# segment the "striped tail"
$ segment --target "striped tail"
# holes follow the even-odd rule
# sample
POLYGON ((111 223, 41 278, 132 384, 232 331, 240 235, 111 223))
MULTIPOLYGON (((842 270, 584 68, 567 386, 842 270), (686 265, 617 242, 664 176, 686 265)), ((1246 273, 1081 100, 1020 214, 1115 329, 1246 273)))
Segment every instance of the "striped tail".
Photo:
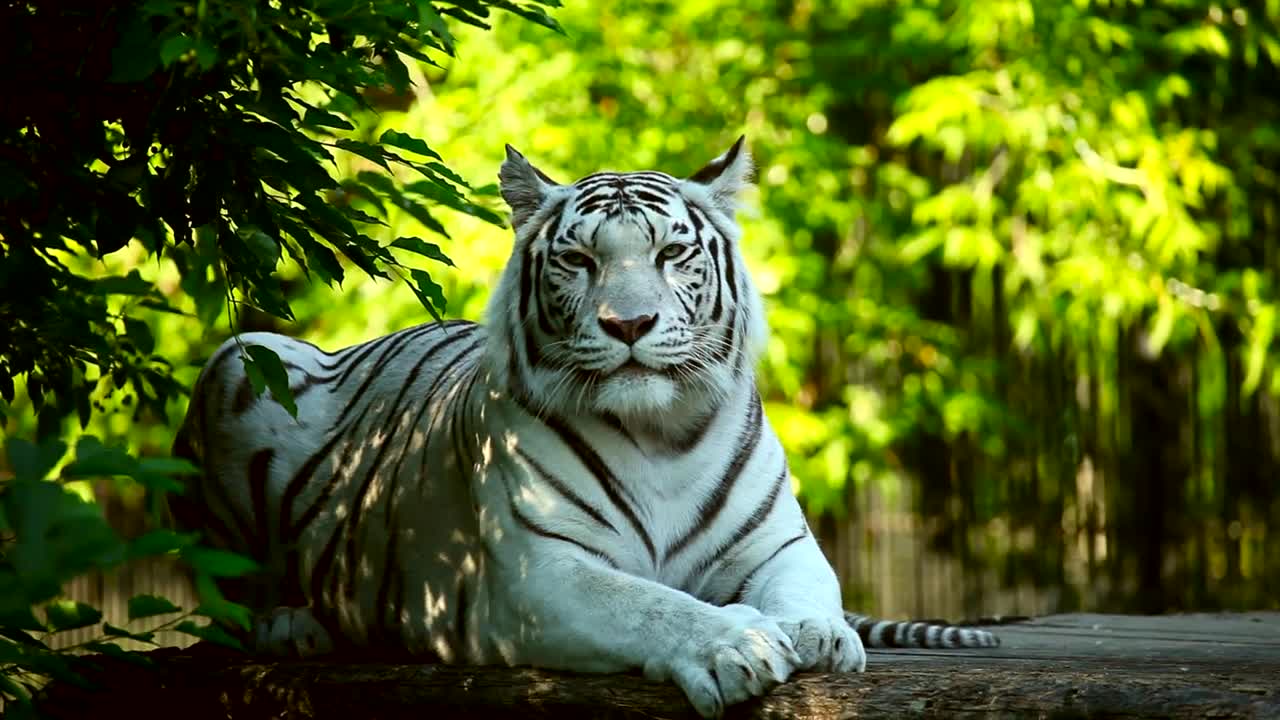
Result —
POLYGON ((947 649, 995 647, 999 646, 999 639, 989 631, 972 628, 926 622, 898 621, 888 621, 846 612, 845 619, 856 630, 865 647, 884 648, 943 648, 947 649))

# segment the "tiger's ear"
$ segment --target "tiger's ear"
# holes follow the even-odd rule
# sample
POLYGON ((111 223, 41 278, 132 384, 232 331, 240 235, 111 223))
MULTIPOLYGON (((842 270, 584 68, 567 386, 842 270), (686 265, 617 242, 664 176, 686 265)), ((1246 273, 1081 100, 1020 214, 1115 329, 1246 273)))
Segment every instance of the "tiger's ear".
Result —
POLYGON ((561 186, 535 167, 520 153, 509 144, 505 146, 506 158, 500 168, 499 175, 501 195, 512 210, 512 226, 517 229, 536 213, 553 190, 561 186))
POLYGON ((751 183, 754 172, 754 165, 749 152, 745 147, 745 136, 740 136, 730 149, 710 162, 688 178, 686 182, 703 187, 714 205, 732 218, 738 208, 738 197, 751 183))

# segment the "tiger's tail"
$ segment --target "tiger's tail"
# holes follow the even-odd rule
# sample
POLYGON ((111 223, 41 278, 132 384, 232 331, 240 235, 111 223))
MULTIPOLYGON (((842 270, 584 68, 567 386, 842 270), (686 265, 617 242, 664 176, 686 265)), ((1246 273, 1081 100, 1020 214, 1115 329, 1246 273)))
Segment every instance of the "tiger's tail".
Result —
POLYGON ((945 649, 998 647, 1000 643, 998 637, 986 630, 931 622, 882 620, 868 616, 845 612, 845 619, 857 633, 866 647, 883 648, 941 648, 945 649))

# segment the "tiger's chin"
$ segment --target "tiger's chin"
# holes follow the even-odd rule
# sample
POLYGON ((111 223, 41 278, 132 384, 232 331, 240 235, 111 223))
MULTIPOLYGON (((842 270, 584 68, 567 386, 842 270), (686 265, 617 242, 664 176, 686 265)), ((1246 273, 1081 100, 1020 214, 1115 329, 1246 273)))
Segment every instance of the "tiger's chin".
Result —
POLYGON ((637 372, 628 370, 614 373, 602 381, 594 391, 593 408, 596 412, 614 415, 623 420, 652 421, 662 413, 670 410, 678 397, 678 389, 674 381, 661 373, 653 372, 637 372))

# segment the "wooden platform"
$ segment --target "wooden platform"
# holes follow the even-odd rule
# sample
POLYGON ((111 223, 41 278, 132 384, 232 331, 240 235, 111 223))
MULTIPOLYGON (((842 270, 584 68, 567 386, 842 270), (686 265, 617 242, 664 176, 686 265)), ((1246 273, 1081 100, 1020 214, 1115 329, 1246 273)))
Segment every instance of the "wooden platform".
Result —
MULTIPOLYGON (((1017 718, 1166 717, 1189 718, 1280 718, 1280 613, 1143 617, 1076 614, 1054 616, 994 627, 1003 646, 983 651, 872 651, 865 674, 801 674, 760 700, 732 708, 729 718, 1017 718)), ((536 718, 694 718, 694 714, 675 686, 649 683, 634 675, 590 676, 517 669, 329 662, 251 663, 220 653, 156 651, 159 674, 114 662, 104 663, 103 692, 89 694, 70 687, 54 688, 44 709, 59 719, 89 717, 107 708, 127 708, 131 717, 200 720, 215 718, 536 718)))

